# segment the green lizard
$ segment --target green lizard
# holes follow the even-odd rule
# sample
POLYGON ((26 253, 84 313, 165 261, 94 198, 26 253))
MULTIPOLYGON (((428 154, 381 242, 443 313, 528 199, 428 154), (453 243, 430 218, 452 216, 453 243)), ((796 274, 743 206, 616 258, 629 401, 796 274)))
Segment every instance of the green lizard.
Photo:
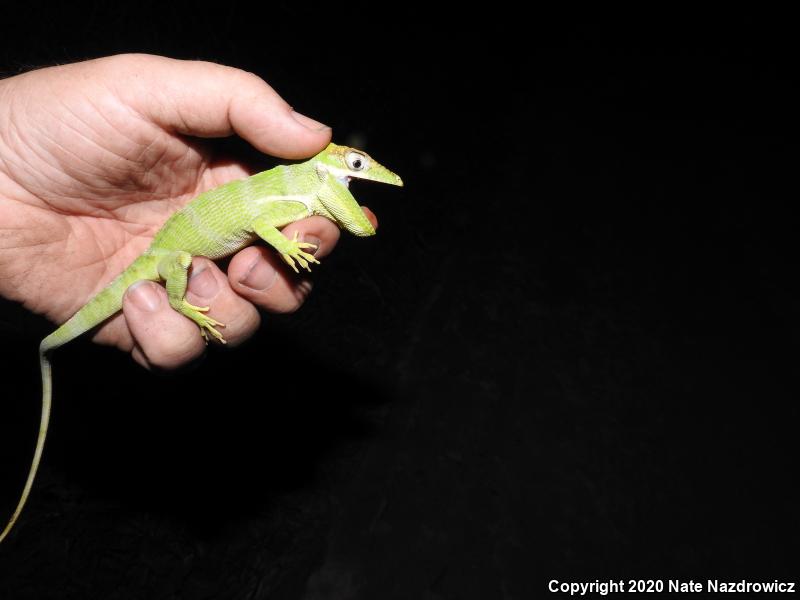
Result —
POLYGON ((128 287, 138 280, 164 281, 171 308, 197 323, 204 338, 211 336, 224 343, 224 338, 217 328, 225 326, 206 314, 208 307, 193 306, 185 298, 188 270, 195 255, 216 259, 235 253, 260 237, 277 250, 288 265, 298 272, 297 264, 310 271, 309 263, 319 263, 313 255, 305 251, 317 246, 285 237, 277 228, 312 215, 322 215, 357 236, 374 236, 375 230, 348 188, 350 178, 363 179, 403 186, 402 180, 363 152, 352 148, 330 144, 327 148, 306 162, 274 168, 240 180, 235 180, 201 194, 181 210, 172 215, 156 234, 149 248, 112 282, 96 295, 73 316, 41 342, 39 351, 42 380, 42 411, 39 432, 31 467, 16 509, 0 536, 0 543, 8 535, 25 505, 39 466, 47 433, 52 399, 52 380, 49 352, 71 341, 121 310, 123 297, 128 287))

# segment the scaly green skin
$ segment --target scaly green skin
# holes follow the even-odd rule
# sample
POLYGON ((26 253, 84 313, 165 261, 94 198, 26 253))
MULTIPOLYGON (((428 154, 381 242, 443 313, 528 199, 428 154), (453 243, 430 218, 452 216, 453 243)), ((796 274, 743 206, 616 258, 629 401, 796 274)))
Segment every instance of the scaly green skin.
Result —
POLYGON ((156 234, 150 247, 110 284, 95 296, 72 317, 40 343, 40 359, 43 392, 41 422, 32 464, 18 505, 0 537, 0 543, 9 534, 27 501, 41 458, 48 427, 52 396, 51 368, 48 353, 81 335, 121 310, 124 293, 130 285, 139 280, 164 281, 172 308, 196 322, 203 336, 212 336, 224 343, 223 337, 217 328, 223 325, 205 314, 209 307, 193 306, 185 300, 188 270, 195 255, 216 259, 235 253, 260 237, 274 247, 294 270, 298 271, 297 264, 310 271, 309 263, 319 263, 307 250, 316 246, 284 237, 277 228, 312 215, 322 215, 357 236, 374 236, 375 230, 348 189, 349 179, 356 178, 403 186, 400 178, 359 150, 330 144, 325 150, 306 162, 272 169, 241 180, 233 181, 204 193, 172 216, 156 234))

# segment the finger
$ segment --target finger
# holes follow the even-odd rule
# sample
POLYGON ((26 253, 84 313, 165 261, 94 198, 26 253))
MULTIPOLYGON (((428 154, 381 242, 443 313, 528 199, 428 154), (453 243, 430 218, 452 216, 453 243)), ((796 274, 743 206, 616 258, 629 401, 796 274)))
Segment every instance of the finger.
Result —
MULTIPOLYGON (((252 246, 240 252, 232 259, 228 268, 228 277, 232 289, 242 297, 270 312, 289 313, 298 309, 312 289, 312 283, 308 277, 294 273, 273 249, 257 246, 252 246)), ((307 249, 308 252, 318 258, 328 255, 334 248, 339 238, 339 228, 327 219, 315 216, 295 222, 284 229, 283 234, 291 239, 297 231, 299 240, 316 244, 318 249, 307 249)), ((311 268, 319 268, 312 264, 311 268)))
POLYGON ((298 241, 312 243, 316 245, 317 249, 310 249, 309 252, 319 259, 329 255, 335 247, 340 237, 340 230, 338 226, 328 219, 320 216, 314 216, 299 220, 286 226, 282 231, 283 235, 290 239, 296 236, 298 241))
POLYGON ((195 306, 209 307, 207 315, 224 324, 224 327, 217 329, 223 334, 227 347, 235 347, 251 337, 257 330, 260 324, 260 316, 258 310, 248 301, 240 296, 232 290, 227 277, 213 261, 196 256, 193 261, 185 299, 195 306))
POLYGON ((145 367, 171 370, 186 364, 203 354, 206 346, 197 325, 170 307, 165 288, 151 281, 141 281, 132 285, 127 291, 123 299, 123 310, 128 327, 133 337, 136 348, 133 353, 134 359, 145 367))
POLYGON ((258 76, 239 69, 202 61, 184 61, 149 55, 121 55, 106 60, 117 63, 113 67, 120 94, 136 109, 164 128, 184 134, 202 137, 221 137, 236 133, 261 151, 279 157, 292 159, 309 157, 320 151, 331 141, 331 128, 297 112, 258 76))
POLYGON ((360 206, 365 215, 372 225, 373 229, 377 230, 379 225, 377 217, 367 206, 360 206))

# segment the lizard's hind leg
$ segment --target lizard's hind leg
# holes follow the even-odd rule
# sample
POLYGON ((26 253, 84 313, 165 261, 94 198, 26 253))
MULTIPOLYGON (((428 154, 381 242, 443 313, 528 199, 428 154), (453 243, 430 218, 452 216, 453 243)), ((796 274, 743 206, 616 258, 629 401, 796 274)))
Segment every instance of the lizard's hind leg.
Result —
POLYGON ((175 251, 164 256, 158 263, 159 276, 166 282, 166 288, 170 305, 175 310, 197 323, 204 338, 208 339, 209 334, 222 343, 226 343, 222 335, 216 328, 224 325, 205 314, 210 308, 191 305, 185 298, 188 278, 188 270, 192 262, 192 257, 190 253, 182 251, 175 251))

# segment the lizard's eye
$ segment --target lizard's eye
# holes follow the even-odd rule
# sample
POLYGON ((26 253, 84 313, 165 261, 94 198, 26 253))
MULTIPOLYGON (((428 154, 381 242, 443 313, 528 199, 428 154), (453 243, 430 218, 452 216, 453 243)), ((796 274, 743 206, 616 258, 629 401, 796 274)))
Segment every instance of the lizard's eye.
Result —
POLYGON ((355 171, 359 171, 363 170, 367 168, 368 162, 367 158, 363 154, 356 152, 351 152, 346 155, 346 163, 349 169, 355 171))

